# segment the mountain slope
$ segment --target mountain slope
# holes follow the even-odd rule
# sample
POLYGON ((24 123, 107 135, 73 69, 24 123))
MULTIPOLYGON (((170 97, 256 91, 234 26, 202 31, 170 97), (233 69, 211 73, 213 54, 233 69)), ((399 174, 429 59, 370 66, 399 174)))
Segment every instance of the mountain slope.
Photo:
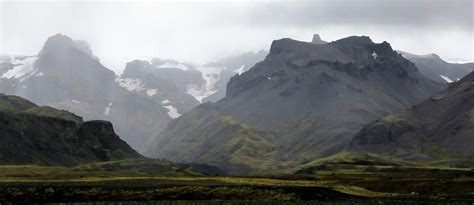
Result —
POLYGON ((407 159, 428 160, 426 161, 439 160, 460 160, 474 157, 474 110, 474 73, 471 73, 459 81, 451 85, 448 89, 413 107, 396 114, 386 116, 366 126, 355 136, 350 145, 349 149, 353 151, 357 151, 384 154, 407 159))
POLYGON ((306 160, 332 154, 342 150, 350 141, 355 133, 365 124, 377 118, 406 108, 427 98, 432 94, 441 90, 442 86, 422 76, 414 65, 393 50, 388 43, 375 44, 367 37, 350 37, 326 44, 316 44, 286 39, 274 41, 266 58, 245 73, 232 77, 227 85, 226 97, 214 104, 210 103, 198 107, 171 122, 150 147, 149 152, 151 156, 179 161, 207 163, 220 166, 230 172, 239 174, 248 171, 265 170, 270 165, 276 169, 302 163, 306 160))
POLYGON ((422 74, 431 79, 440 83, 452 82, 460 79, 474 70, 474 63, 465 63, 461 64, 453 63, 449 63, 441 59, 438 55, 434 54, 424 55, 418 55, 412 54, 405 52, 397 51, 400 53, 406 58, 414 63, 422 74))
POLYGON ((92 51, 87 44, 81 41, 75 41, 67 36, 58 34, 49 38, 37 56, 20 56, 3 59, 0 65, 0 87, 0 92, 17 95, 32 100, 35 104, 45 105, 70 111, 78 114, 89 120, 98 119, 111 121, 115 126, 120 136, 138 150, 146 143, 149 137, 161 130, 171 118, 167 114, 168 110, 159 103, 121 87, 115 80, 114 72, 104 67, 96 57, 92 55, 92 51))
POLYGON ((111 123, 104 121, 91 121, 83 122, 82 118, 66 111, 62 111, 47 107, 39 107, 32 103, 19 97, 0 94, 0 142, 0 164, 27 164, 50 165, 63 165, 68 166, 83 163, 125 159, 138 158, 142 157, 115 134, 111 123))

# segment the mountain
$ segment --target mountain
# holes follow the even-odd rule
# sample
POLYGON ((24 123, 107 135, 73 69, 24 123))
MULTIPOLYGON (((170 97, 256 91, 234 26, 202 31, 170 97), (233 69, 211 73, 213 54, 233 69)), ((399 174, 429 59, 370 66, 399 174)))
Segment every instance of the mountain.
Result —
POLYGON ((201 103, 209 101, 215 102, 225 97, 226 85, 232 76, 241 74, 246 71, 256 63, 264 59, 268 52, 264 51, 259 52, 250 52, 235 56, 228 57, 202 65, 194 65, 183 63, 173 60, 163 60, 155 58, 150 61, 140 60, 135 60, 128 63, 122 75, 116 80, 120 85, 128 90, 145 97, 153 100, 167 109, 171 118, 175 118, 197 106, 201 103))
POLYGON ((137 60, 127 63, 126 67, 122 75, 117 80, 121 86, 146 98, 152 99, 154 101, 158 104, 162 104, 168 110, 168 115, 172 118, 176 118, 182 113, 187 112, 199 104, 199 101, 189 94, 187 92, 190 86, 202 87, 205 82, 200 72, 196 70, 190 65, 185 64, 172 60, 168 60, 152 59, 151 62, 141 60, 137 60))
MULTIPOLYGON (((405 159, 424 161, 442 161, 442 163, 453 163, 464 166, 469 165, 466 163, 459 163, 458 160, 474 159, 474 111, 474 74, 472 72, 465 77, 449 86, 449 88, 418 104, 409 109, 379 119, 365 126, 354 138, 350 143, 349 150, 353 151, 373 153, 387 155, 405 159)), ((471 161, 471 167, 474 165, 471 161)))
POLYGON ((445 61, 435 54, 421 55, 417 55, 405 52, 397 51, 404 57, 413 62, 418 68, 421 73, 427 77, 437 82, 442 83, 450 83, 458 80, 462 78, 474 70, 474 63, 449 63, 445 61))
POLYGON ((232 77, 227 85, 226 97, 215 103, 205 103, 169 123, 167 127, 156 138, 147 152, 150 156, 184 162, 196 162, 216 165, 228 172, 236 174, 265 171, 279 171, 315 158, 327 156, 343 150, 350 142, 353 136, 366 124, 378 118, 407 108, 428 98, 433 94, 442 90, 443 86, 421 75, 415 65, 394 51, 387 42, 376 44, 367 37, 353 36, 325 44, 317 44, 287 39, 278 40, 273 42, 269 53, 263 61, 258 63, 248 71, 232 77))
POLYGON ((225 97, 226 93, 226 88, 227 84, 232 76, 241 74, 248 70, 252 67, 257 63, 263 60, 268 53, 268 51, 263 50, 256 52, 249 52, 234 56, 228 57, 212 62, 206 64, 199 68, 203 74, 203 78, 206 79, 206 84, 208 93, 202 100, 202 102, 215 102, 225 97))
POLYGON ((25 99, 15 96, 0 94, 0 138, 2 143, 0 145, 0 164, 27 164, 50 165, 60 165, 69 166, 83 163, 142 158, 142 156, 135 151, 115 134, 111 123, 104 121, 88 121, 84 122, 82 118, 64 110, 59 110, 49 107, 40 107, 25 99))
POLYGON ((171 119, 168 114, 169 110, 163 107, 160 103, 136 93, 127 90, 119 85, 113 72, 102 65, 97 57, 92 54, 92 50, 84 41, 75 41, 67 36, 59 34, 49 38, 37 56, 22 56, 2 57, 0 65, 0 92, 19 96, 29 99, 39 105, 45 105, 74 112, 89 120, 93 119, 108 120, 114 124, 118 134, 133 147, 140 150, 150 137, 161 130, 171 119))

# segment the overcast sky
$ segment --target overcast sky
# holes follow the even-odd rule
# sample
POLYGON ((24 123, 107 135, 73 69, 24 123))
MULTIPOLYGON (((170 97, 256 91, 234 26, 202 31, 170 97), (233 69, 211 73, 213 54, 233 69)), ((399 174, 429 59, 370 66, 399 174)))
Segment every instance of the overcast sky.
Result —
POLYGON ((170 58, 193 63, 203 63, 224 56, 269 48, 272 40, 287 37, 310 42, 313 33, 319 33, 323 40, 330 41, 352 35, 368 35, 376 42, 387 41, 396 49, 419 54, 436 53, 446 59, 459 58, 474 62, 474 12, 472 0, 354 0, 272 1, 219 1, 143 1, 139 2, 125 1, 116 2, 112 1, 20 1, 0 0, 0 54, 37 54, 48 37, 58 33, 66 34, 74 39, 88 41, 94 53, 106 67, 118 72, 124 69, 125 63, 134 59, 170 58))

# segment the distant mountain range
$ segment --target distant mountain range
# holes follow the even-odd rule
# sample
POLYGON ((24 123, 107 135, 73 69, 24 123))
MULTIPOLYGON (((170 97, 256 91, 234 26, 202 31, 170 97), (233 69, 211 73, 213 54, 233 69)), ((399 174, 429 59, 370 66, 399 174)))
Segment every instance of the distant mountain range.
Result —
POLYGON ((33 56, 0 56, 0 92, 9 95, 0 95, 0 117, 4 119, 0 132, 6 140, 0 152, 0 163, 31 163, 68 165, 91 162, 142 157, 115 134, 111 123, 122 138, 139 152, 155 158, 162 158, 179 162, 215 165, 233 174, 280 172, 295 168, 308 167, 327 159, 366 158, 381 160, 396 159, 398 164, 405 160, 419 160, 432 163, 448 163, 454 166, 469 165, 466 160, 474 154, 470 152, 471 142, 471 87, 473 63, 458 64, 446 62, 435 54, 417 55, 393 50, 387 42, 375 43, 367 36, 352 36, 332 42, 323 41, 316 33, 310 43, 287 39, 274 40, 269 51, 250 52, 200 65, 185 63, 170 59, 142 59, 128 62, 123 73, 119 76, 102 65, 86 42, 73 40, 67 36, 58 34, 49 38, 39 53, 33 56), (65 152, 64 156, 53 159, 53 153, 65 152))
POLYGON ((367 37, 358 37, 354 36, 329 43, 316 44, 286 39, 274 41, 265 60, 257 64, 248 71, 232 77, 227 85, 226 97, 215 103, 208 103, 201 105, 169 123, 166 129, 159 134, 149 151, 151 156, 178 161, 206 163, 219 166, 234 174, 238 174, 298 165, 309 159, 327 156, 343 150, 350 142, 353 136, 366 124, 378 118, 407 108, 428 98, 432 95, 442 90, 444 86, 429 79, 419 73, 415 65, 393 50, 387 42, 379 44, 374 43, 367 37))
POLYGON ((203 85, 205 82, 201 76, 200 72, 193 69, 191 65, 187 65, 174 61, 164 61, 157 59, 153 59, 151 62, 138 60, 127 63, 126 67, 122 75, 117 80, 121 86, 132 92, 153 100, 158 104, 162 104, 168 111, 169 117, 174 118, 198 105, 200 103, 194 97, 186 93, 186 91, 188 84, 199 86, 203 85))
POLYGON ((225 94, 225 85, 232 74, 244 71, 260 59, 261 53, 251 53, 217 62, 197 68, 195 66, 171 60, 152 59, 151 61, 136 60, 128 63, 122 75, 116 77, 114 72, 103 66, 94 54, 86 42, 73 40, 67 36, 58 34, 49 38, 37 56, 0 56, 0 92, 24 97, 40 105, 45 105, 69 111, 80 115, 89 120, 98 119, 112 121, 119 135, 133 147, 142 152, 149 139, 164 128, 171 119, 175 118, 197 106, 201 101, 216 100, 225 94), (242 58, 242 64, 238 61, 242 58))

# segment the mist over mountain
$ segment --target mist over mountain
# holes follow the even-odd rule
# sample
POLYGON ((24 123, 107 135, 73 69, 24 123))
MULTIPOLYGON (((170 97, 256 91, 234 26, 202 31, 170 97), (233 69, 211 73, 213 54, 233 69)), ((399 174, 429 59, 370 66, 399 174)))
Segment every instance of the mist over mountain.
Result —
POLYGON ((132 92, 137 93, 146 98, 149 98, 153 100, 158 104, 163 104, 168 109, 168 113, 171 118, 176 118, 182 113, 188 111, 199 104, 199 103, 193 96, 186 93, 187 87, 191 85, 199 87, 205 83, 201 76, 200 72, 195 70, 189 65, 182 64, 175 61, 163 61, 158 59, 154 59, 150 62, 137 60, 127 63, 126 67, 122 75, 117 80, 121 86, 132 92))
POLYGON ((474 204, 474 0, 313 0, 309 1, 273 0, 171 1, 167 0, 125 1, 96 0, 52 1, 0 1, 0 204, 312 204, 474 204))
POLYGON ((114 72, 104 67, 92 53, 85 43, 78 43, 67 36, 59 34, 48 38, 41 51, 36 56, 18 57, 10 57, 0 64, 3 72, 0 76, 0 92, 17 95, 29 99, 37 104, 49 106, 70 111, 82 116, 88 120, 108 120, 112 122, 120 136, 138 150, 155 133, 165 126, 171 118, 167 115, 168 110, 153 100, 131 92, 120 86, 116 79, 114 72))
POLYGON ((268 51, 260 50, 262 51, 244 53, 240 55, 225 58, 209 63, 205 64, 202 68, 202 70, 206 70, 209 68, 218 68, 218 73, 212 73, 203 71, 203 75, 207 78, 212 78, 216 79, 213 85, 215 92, 203 99, 203 102, 215 102, 225 97, 226 93, 226 88, 227 84, 232 76, 236 75, 240 75, 248 70, 252 67, 257 63, 263 60, 268 53, 268 51))
POLYGON ((192 109, 203 101, 216 100, 224 97, 226 85, 231 76, 243 72, 257 62, 264 58, 265 52, 249 53, 221 60, 201 66, 182 63, 174 60, 163 60, 156 58, 149 61, 135 60, 126 64, 124 72, 119 76, 115 76, 114 72, 104 67, 93 53, 87 42, 74 40, 64 35, 59 34, 48 38, 41 51, 35 56, 0 56, 0 91, 5 93, 12 94, 27 98, 40 105, 45 105, 74 112, 89 120, 95 119, 110 120, 114 125, 119 135, 133 147, 141 151, 150 138, 163 129, 169 121, 192 109))
POLYGON ((273 42, 269 53, 264 61, 258 63, 248 71, 232 77, 227 85, 226 97, 215 103, 205 103, 169 123, 167 127, 156 138, 148 152, 151 156, 186 162, 198 162, 216 165, 232 173, 239 174, 264 170, 282 168, 302 163, 306 160, 331 155, 345 148, 352 139, 353 135, 367 123, 379 117, 405 109, 428 98, 433 94, 442 90, 443 86, 423 76, 418 70, 415 65, 393 50, 387 42, 376 44, 367 37, 353 36, 325 44, 308 43, 289 39, 282 39, 273 42))

